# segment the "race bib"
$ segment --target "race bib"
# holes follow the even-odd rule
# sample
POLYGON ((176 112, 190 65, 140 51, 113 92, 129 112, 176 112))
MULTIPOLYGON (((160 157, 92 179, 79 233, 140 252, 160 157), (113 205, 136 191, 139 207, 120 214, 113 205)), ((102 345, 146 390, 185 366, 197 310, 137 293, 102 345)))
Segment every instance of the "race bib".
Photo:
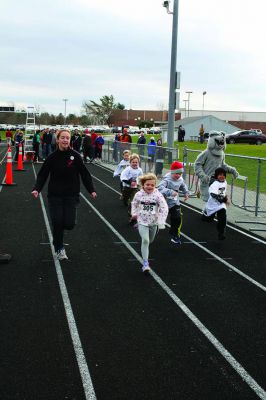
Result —
POLYGON ((153 204, 141 204, 141 213, 144 214, 142 213, 147 214, 145 213, 150 214, 156 214, 157 209, 157 205, 153 204))

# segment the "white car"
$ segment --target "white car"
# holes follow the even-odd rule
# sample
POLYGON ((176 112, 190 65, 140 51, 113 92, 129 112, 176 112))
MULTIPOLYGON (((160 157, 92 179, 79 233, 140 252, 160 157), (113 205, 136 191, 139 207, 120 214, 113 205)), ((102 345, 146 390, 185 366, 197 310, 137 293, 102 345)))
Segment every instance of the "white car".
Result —
POLYGON ((260 134, 262 134, 263 133, 261 129, 251 129, 249 130, 260 134))

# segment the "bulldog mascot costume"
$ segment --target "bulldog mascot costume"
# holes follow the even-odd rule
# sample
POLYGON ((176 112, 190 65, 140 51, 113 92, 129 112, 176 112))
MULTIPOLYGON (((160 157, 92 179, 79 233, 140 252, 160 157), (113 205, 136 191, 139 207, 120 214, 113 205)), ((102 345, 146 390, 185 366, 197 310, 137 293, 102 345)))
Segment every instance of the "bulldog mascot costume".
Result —
POLYGON ((208 140, 207 149, 200 153, 196 159, 195 164, 195 172, 196 176, 200 179, 200 187, 201 197, 205 202, 208 200, 209 194, 208 192, 210 179, 218 167, 222 167, 227 172, 232 174, 234 178, 237 178, 238 174, 237 170, 233 167, 225 164, 225 155, 224 151, 226 146, 225 133, 216 131, 210 131, 208 140))

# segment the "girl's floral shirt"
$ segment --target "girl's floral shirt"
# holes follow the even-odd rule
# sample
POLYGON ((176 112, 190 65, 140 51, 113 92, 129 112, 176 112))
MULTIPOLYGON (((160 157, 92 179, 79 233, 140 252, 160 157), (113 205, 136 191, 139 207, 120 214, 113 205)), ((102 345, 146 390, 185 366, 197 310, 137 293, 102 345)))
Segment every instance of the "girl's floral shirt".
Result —
POLYGON ((142 189, 136 193, 132 202, 131 207, 131 215, 137 215, 137 220, 139 224, 148 226, 151 225, 164 225, 168 214, 168 207, 163 195, 156 188, 152 193, 148 194, 142 189))

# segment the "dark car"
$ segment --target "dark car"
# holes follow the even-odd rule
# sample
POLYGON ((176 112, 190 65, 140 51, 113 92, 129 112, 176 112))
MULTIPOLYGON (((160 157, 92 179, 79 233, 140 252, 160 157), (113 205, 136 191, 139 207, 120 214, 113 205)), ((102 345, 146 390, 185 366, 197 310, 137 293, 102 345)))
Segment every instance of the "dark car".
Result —
POLYGON ((246 143, 260 145, 264 143, 266 143, 266 135, 257 132, 252 130, 240 130, 242 131, 237 131, 226 136, 226 143, 230 144, 239 143, 246 143))

